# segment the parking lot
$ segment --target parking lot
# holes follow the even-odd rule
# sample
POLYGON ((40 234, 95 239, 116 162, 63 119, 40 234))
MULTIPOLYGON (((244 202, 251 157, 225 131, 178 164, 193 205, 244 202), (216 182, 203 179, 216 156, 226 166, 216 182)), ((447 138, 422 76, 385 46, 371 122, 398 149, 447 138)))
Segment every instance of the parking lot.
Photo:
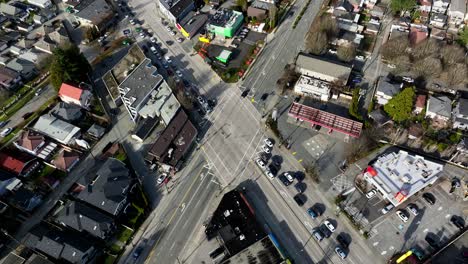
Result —
POLYGON ((447 193, 441 183, 426 191, 432 193, 436 199, 435 205, 430 205, 419 195, 411 198, 397 209, 403 209, 410 203, 416 204, 419 209, 419 214, 415 216, 406 210, 409 219, 405 224, 396 214, 396 209, 391 210, 388 214, 382 215, 379 211, 387 203, 376 197, 371 199, 367 203, 369 214, 373 227, 370 233, 369 244, 377 250, 382 255, 391 256, 393 253, 407 250, 411 248, 415 248, 424 254, 428 254, 434 250, 425 240, 427 235, 434 236, 439 244, 444 244, 454 235, 460 230, 450 222, 450 218, 454 215, 459 216, 463 216, 462 209, 462 202, 454 196, 447 193))

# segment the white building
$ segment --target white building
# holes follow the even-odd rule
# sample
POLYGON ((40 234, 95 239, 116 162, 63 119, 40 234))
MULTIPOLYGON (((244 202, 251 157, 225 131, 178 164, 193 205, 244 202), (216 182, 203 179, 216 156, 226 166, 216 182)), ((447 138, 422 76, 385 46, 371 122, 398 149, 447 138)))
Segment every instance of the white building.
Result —
POLYGON ((299 94, 309 96, 316 97, 320 99, 322 101, 328 101, 328 100, 330 96, 330 90, 329 83, 304 75, 301 75, 294 88, 294 91, 299 94))
POLYGON ((449 6, 450 2, 450 0, 435 0, 433 1, 432 12, 434 12, 444 14, 445 14, 449 6))
POLYGON ((28 3, 39 7, 42 8, 48 8, 52 7, 52 3, 51 0, 28 0, 28 3))
POLYGON ((427 160, 424 157, 401 150, 398 153, 394 152, 382 155, 371 165, 367 167, 364 177, 381 195, 396 207, 401 204, 410 197, 430 184, 434 184, 441 175, 444 167, 442 164, 427 160))
POLYGON ((462 98, 458 101, 458 102, 454 110, 454 114, 453 127, 459 129, 464 129, 464 130, 468 129, 468 99, 462 98))
POLYGON ((381 78, 378 83, 377 85, 376 92, 375 96, 379 105, 384 105, 388 103, 388 101, 392 99, 395 95, 399 93, 403 85, 401 84, 394 84, 390 83, 382 78, 381 78))
POLYGON ((467 3, 463 0, 452 0, 448 11, 449 22, 450 26, 458 27, 464 24, 465 17, 467 14, 467 3))

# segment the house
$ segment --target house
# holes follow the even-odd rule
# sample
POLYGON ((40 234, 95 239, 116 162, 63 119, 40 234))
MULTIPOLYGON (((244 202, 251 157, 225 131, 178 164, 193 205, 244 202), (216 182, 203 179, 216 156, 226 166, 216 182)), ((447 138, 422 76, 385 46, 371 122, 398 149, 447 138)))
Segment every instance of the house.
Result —
POLYGON ((34 48, 32 49, 30 49, 23 53, 18 56, 18 58, 23 59, 27 61, 29 61, 33 63, 38 67, 40 66, 44 66, 43 64, 49 56, 50 55, 46 53, 41 51, 34 48))
POLYGON ((191 11, 195 9, 195 4, 193 0, 180 0, 170 1, 160 0, 158 1, 159 5, 159 9, 167 18, 174 25, 180 21, 191 11))
POLYGON ((427 27, 412 27, 410 28, 409 39, 411 45, 417 45, 419 44, 428 38, 428 32, 427 27))
POLYGON ((51 0, 28 0, 28 3, 39 7, 45 9, 51 8, 52 7, 52 3, 51 0))
POLYGON ((6 64, 6 67, 13 70, 17 72, 21 75, 23 80, 30 80, 36 76, 37 74, 37 70, 35 64, 29 61, 23 59, 17 58, 15 58, 6 64))
POLYGON ((416 98, 415 107, 416 108, 412 111, 416 114, 420 114, 425 109, 426 103, 426 95, 418 95, 416 98))
POLYGON ((346 84, 348 80, 351 73, 351 67, 346 64, 325 59, 321 57, 300 53, 296 60, 296 71, 304 75, 320 80, 328 82, 341 82, 342 84, 346 84))
POLYGON ((235 34, 238 29, 243 25, 244 19, 243 13, 233 10, 225 8, 222 8, 218 10, 217 9, 216 13, 209 15, 209 19, 206 27, 208 32, 210 32, 222 38, 232 38, 235 34))
POLYGON ((157 139, 148 152, 147 159, 150 163, 156 163, 167 165, 177 169, 181 165, 185 155, 193 144, 197 135, 197 130, 190 120, 189 120, 187 115, 181 108, 176 115, 167 126, 157 139))
POLYGON ((451 0, 450 6, 448 12, 449 22, 449 26, 457 28, 464 24, 465 20, 465 17, 467 13, 467 5, 466 0, 451 0))
POLYGON ((103 32, 107 27, 109 23, 113 18, 115 13, 110 5, 104 0, 95 0, 93 1, 82 1, 82 3, 76 6, 75 9, 77 12, 73 13, 74 17, 83 25, 89 27, 95 27, 98 31, 103 32))
POLYGON ((29 130, 24 130, 21 134, 19 138, 13 144, 20 150, 31 154, 35 156, 37 156, 39 153, 41 149, 46 143, 45 139, 42 135, 29 130))
POLYGON ((68 201, 54 213, 53 218, 55 222, 63 226, 68 227, 82 233, 86 233, 103 240, 107 239, 115 230, 115 224, 113 218, 91 207, 84 203, 77 201, 68 201))
POLYGON ((88 90, 80 88, 64 83, 63 83, 60 88, 58 94, 58 95, 62 101, 71 104, 77 105, 83 108, 88 108, 90 104, 92 96, 92 93, 88 90))
POLYGON ((359 46, 361 42, 364 37, 364 35, 344 30, 340 30, 337 37, 332 42, 333 45, 339 46, 343 46, 354 45, 359 46))
POLYGON ((8 172, 3 170, 4 169, 0 169, 0 197, 4 196, 7 192, 11 192, 19 189, 22 185, 21 181, 17 178, 16 178, 14 174, 8 172))
POLYGON ((47 36, 44 36, 35 43, 34 44, 34 48, 35 48, 40 51, 50 54, 52 54, 54 49, 58 47, 57 46, 56 43, 47 36))
MULTIPOLYGON (((334 8, 335 10, 339 10, 349 12, 354 12, 356 9, 357 11, 359 10, 359 6, 357 6, 353 5, 350 1, 346 0, 339 0, 335 2, 334 8)), ((357 2, 353 0, 352 2, 354 3, 357 2)))
POLYGON ((367 22, 366 27, 365 33, 376 35, 378 34, 380 27, 380 23, 368 23, 367 22))
POLYGON ((31 39, 23 37, 14 45, 22 49, 28 49, 32 48, 34 44, 36 41, 33 39, 31 39))
POLYGON ((0 169, 2 169, 17 176, 23 177, 27 177, 31 175, 35 171, 39 168, 40 164, 35 157, 27 153, 19 151, 15 149, 4 149, 0 154, 0 169))
POLYGON ((76 198, 93 206, 113 216, 118 216, 127 204, 127 194, 132 185, 132 180, 128 170, 123 162, 113 158, 108 158, 95 174, 87 175, 81 178, 75 191, 75 193, 78 191, 76 198))
POLYGON ((77 120, 81 118, 83 114, 82 113, 82 109, 78 106, 73 104, 69 104, 64 102, 58 102, 54 107, 49 113, 51 115, 55 117, 68 122, 72 122, 77 120))
POLYGON ((387 115, 385 113, 381 108, 378 108, 368 114, 369 118, 373 120, 375 124, 379 127, 381 127, 392 122, 391 118, 387 115))
POLYGON ((43 16, 37 14, 33 16, 33 22, 38 25, 42 25, 43 23, 47 21, 47 19, 43 16))
POLYGON ((145 58, 119 85, 118 89, 123 102, 133 121, 133 122, 137 122, 139 116, 138 112, 143 108, 150 99, 157 100, 157 97, 151 95, 157 93, 157 89, 164 81, 162 76, 158 72, 156 67, 152 65, 151 59, 145 58))
POLYGON ((436 13, 445 14, 447 10, 451 0, 433 0, 432 10, 433 14, 434 12, 436 13))
POLYGON ((43 197, 42 195, 23 186, 16 190, 8 197, 8 201, 9 205, 14 207, 24 212, 29 213, 30 213, 43 202, 43 197))
POLYGON ((100 126, 96 124, 93 124, 88 130, 86 133, 91 136, 98 139, 102 137, 105 134, 106 130, 105 128, 100 126))
POLYGON ((21 77, 19 73, 3 66, 1 66, 0 69, 0 87, 11 91, 16 90, 21 83, 21 77))
POLYGON ((465 138, 462 138, 460 142, 457 145, 457 151, 458 151, 464 154, 468 154, 468 137, 463 137, 465 138))
POLYGON ((62 171, 69 172, 77 165, 80 160, 80 157, 78 153, 74 151, 70 151, 63 149, 62 149, 51 163, 58 169, 62 171))
POLYGON ((250 5, 247 10, 247 16, 252 18, 255 17, 257 21, 259 21, 260 22, 265 20, 268 16, 268 11, 264 9, 258 8, 251 5, 250 5))
POLYGON ((301 95, 310 96, 318 99, 322 101, 328 101, 331 91, 329 83, 305 75, 301 75, 294 87, 294 92, 301 95))
POLYGON ((426 112, 425 116, 432 119, 438 124, 445 126, 447 122, 451 119, 452 108, 451 106, 452 100, 445 96, 435 96, 431 95, 428 100, 426 110, 426 112))
POLYGON ((96 249, 93 245, 92 241, 84 237, 80 237, 79 234, 72 232, 59 229, 50 225, 41 223, 40 225, 34 226, 26 236, 24 242, 26 246, 40 252, 56 263, 70 263, 83 264, 92 262, 96 253, 96 249))
POLYGON ((447 19, 447 15, 440 13, 432 12, 429 24, 435 26, 433 27, 443 28, 445 27, 447 19))
POLYGON ((430 0, 417 0, 419 7, 418 9, 422 12, 430 14, 429 13, 431 12, 432 8, 432 1, 430 0))
POLYGON ((375 6, 377 2, 377 0, 362 0, 361 3, 361 5, 360 6, 366 5, 365 6, 367 7, 365 8, 371 9, 375 8, 375 6))
POLYGON ((379 20, 383 19, 383 18, 385 14, 385 9, 382 7, 378 6, 374 6, 372 10, 370 12, 371 16, 375 18, 378 18, 379 20))
POLYGON ((380 78, 377 85, 375 96, 379 105, 383 105, 387 104, 389 100, 393 98, 396 94, 398 94, 403 86, 403 84, 394 84, 383 78, 380 78))
POLYGON ((413 140, 421 138, 423 136, 424 130, 421 124, 419 123, 415 123, 411 124, 408 130, 408 139, 413 140))
POLYGON ((454 117, 453 123, 453 127, 457 129, 461 129, 466 130, 468 129, 468 99, 464 98, 460 98, 456 105, 456 106, 453 113, 453 119, 454 117))
POLYGON ((74 144, 76 139, 80 136, 80 128, 73 125, 48 114, 39 117, 38 121, 35 124, 32 129, 53 139, 60 143, 65 145, 74 144))
POLYGON ((31 24, 23 22, 17 22, 16 25, 16 30, 24 32, 31 32, 34 28, 32 22, 31 24))
POLYGON ((0 3, 0 12, 1 14, 13 17, 23 17, 25 12, 19 8, 16 7, 12 5, 5 3, 1 2, 3 3, 0 3))

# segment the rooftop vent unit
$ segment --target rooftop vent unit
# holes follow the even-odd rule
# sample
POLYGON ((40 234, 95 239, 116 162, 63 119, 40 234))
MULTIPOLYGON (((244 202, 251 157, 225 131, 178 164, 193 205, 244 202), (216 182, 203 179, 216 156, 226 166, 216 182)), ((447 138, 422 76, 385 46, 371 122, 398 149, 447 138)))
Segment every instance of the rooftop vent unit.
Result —
POLYGON ((226 217, 229 217, 230 215, 230 211, 228 210, 227 209, 224 213, 225 218, 226 217))

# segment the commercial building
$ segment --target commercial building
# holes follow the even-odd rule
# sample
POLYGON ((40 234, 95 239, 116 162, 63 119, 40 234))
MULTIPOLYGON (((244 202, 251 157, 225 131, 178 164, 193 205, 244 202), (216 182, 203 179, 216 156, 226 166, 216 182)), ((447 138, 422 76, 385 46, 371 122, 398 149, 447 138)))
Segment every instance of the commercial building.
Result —
POLYGON ((160 11, 164 14, 171 23, 175 24, 180 21, 191 11, 195 9, 195 4, 193 0, 159 0, 159 7, 160 11))
POLYGON ((443 170, 443 165, 436 162, 425 159, 424 157, 401 150, 397 152, 393 152, 382 155, 372 164, 368 166, 364 173, 364 177, 381 195, 395 206, 399 205, 405 201, 410 197, 430 184, 434 184, 441 175, 443 170))
POLYGON ((184 17, 180 22, 176 23, 176 26, 183 36, 189 39, 190 39, 196 35, 199 30, 203 27, 208 20, 208 15, 206 14, 200 13, 196 13, 192 11, 184 17))
POLYGON ((151 60, 146 57, 142 62, 133 69, 131 68, 127 69, 129 73, 126 78, 122 81, 118 87, 119 92, 122 100, 133 121, 136 122, 139 116, 138 113, 140 110, 147 102, 150 98, 152 93, 163 81, 163 77, 158 72, 156 67, 152 65, 151 60))
POLYGON ((153 163, 157 162, 158 163, 168 165, 176 169, 181 163, 183 158, 190 148, 195 140, 197 135, 197 131, 195 127, 188 118, 187 114, 181 108, 176 115, 157 139, 155 143, 151 147, 146 158, 148 162, 153 163))
POLYGON ((42 8, 51 8, 52 6, 52 1, 50 0, 28 0, 28 3, 39 7, 42 8))
POLYGON ((254 212, 252 206, 248 203, 247 198, 236 189, 225 194, 214 212, 210 221, 206 226, 205 234, 208 240, 216 238, 220 245, 220 248, 224 251, 214 258, 214 263, 262 263, 266 260, 273 264, 286 263, 278 247, 280 247, 272 234, 268 235, 263 229, 261 225, 256 221, 254 212))
POLYGON ((324 81, 328 82, 332 82, 339 81, 346 85, 348 80, 351 73, 352 68, 348 65, 332 61, 326 60, 322 58, 316 56, 300 53, 297 58, 296 63, 296 70, 302 74, 311 77, 324 81))
POLYGON ((229 9, 223 8, 218 10, 214 15, 210 15, 208 24, 207 25, 207 30, 215 35, 227 38, 233 38, 234 34, 239 28, 242 24, 244 19, 243 13, 229 9))
POLYGON ((151 91, 149 98, 145 105, 142 106, 138 113, 141 117, 145 118, 160 118, 160 120, 166 127, 179 110, 180 106, 179 102, 166 82, 163 81, 156 89, 151 91))
POLYGON ((301 75, 297 82, 296 83, 294 88, 294 92, 299 94, 318 98, 322 101, 328 101, 328 100, 330 96, 330 88, 329 83, 304 75, 301 75))

